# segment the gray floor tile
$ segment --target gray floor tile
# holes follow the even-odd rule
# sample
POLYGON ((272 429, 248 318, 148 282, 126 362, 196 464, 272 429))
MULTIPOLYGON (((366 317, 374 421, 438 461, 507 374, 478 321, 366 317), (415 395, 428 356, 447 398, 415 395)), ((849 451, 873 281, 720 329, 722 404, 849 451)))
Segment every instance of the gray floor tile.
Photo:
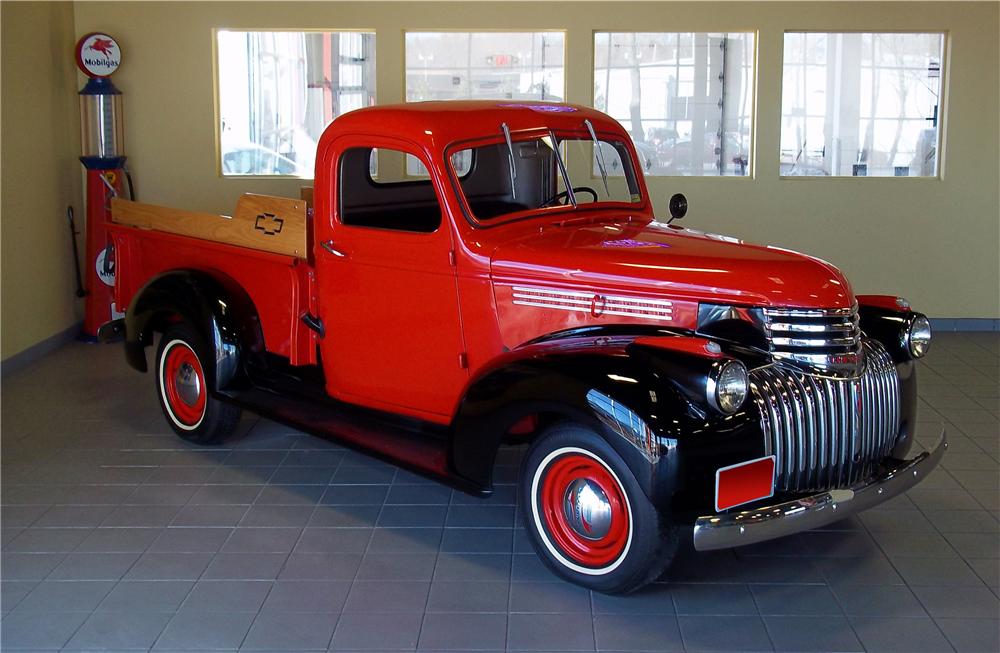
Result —
POLYGON ((339 615, 327 613, 303 613, 263 613, 258 615, 244 641, 240 650, 256 650, 273 651, 326 649, 331 640, 339 615))
POLYGON ((272 586, 271 581, 227 581, 201 580, 196 583, 184 601, 183 610, 196 610, 208 612, 256 612, 260 609, 272 586))
POLYGON ((148 549, 164 530, 157 528, 98 528, 91 531, 76 549, 76 552, 132 552, 141 553, 148 549))
POLYGON ((677 619, 685 650, 690 651, 768 651, 773 649, 762 619, 756 616, 678 616, 677 619))
POLYGON ((419 648, 440 651, 450 650, 459 651, 492 650, 502 650, 506 642, 508 618, 506 614, 458 613, 430 613, 425 616, 419 638, 419 648))
POLYGON ((393 485, 390 489, 385 502, 388 505, 442 505, 447 506, 451 501, 452 492, 450 488, 436 484, 426 485, 393 485))
POLYGON ((427 606, 427 612, 501 612, 506 613, 510 591, 510 586, 508 582, 474 581, 439 581, 435 580, 431 585, 427 606))
POLYGON ((26 611, 45 612, 52 611, 93 611, 111 590, 115 583, 111 581, 42 581, 16 606, 16 612, 26 611))
POLYGON ((506 528, 514 526, 514 506, 468 505, 453 505, 448 507, 446 522, 447 527, 502 527, 506 528))
POLYGON ((894 561, 894 565, 908 585, 913 586, 931 585, 936 586, 966 586, 977 587, 981 586, 981 580, 966 561, 956 558, 899 558, 894 561))
POLYGON ((93 531, 89 528, 29 528, 22 531, 9 543, 4 547, 4 551, 11 552, 34 553, 67 553, 76 549, 88 536, 93 531))
POLYGON ((12 612, 4 617, 0 631, 0 648, 7 650, 12 649, 59 649, 64 645, 89 616, 89 612, 12 612))
POLYGON ((192 505, 251 505, 260 494, 264 485, 205 485, 198 488, 188 503, 192 505))
MULTIPOLYGON (((254 503, 258 505, 274 505, 311 506, 316 505, 326 489, 326 485, 268 485, 263 488, 254 503)), ((295 470, 300 468, 291 468, 295 470)))
POLYGON ((66 553, 44 553, 40 554, 22 553, 10 553, 4 552, 0 558, 0 567, 3 573, 3 580, 41 580, 50 574, 62 561, 66 557, 66 553))
POLYGON ((924 617, 906 618, 852 617, 851 622, 856 633, 868 651, 891 653, 938 653, 951 650, 951 646, 931 619, 924 617))
POLYGON ((273 554, 269 553, 218 553, 204 571, 204 579, 260 580, 275 580, 289 555, 284 553, 273 554))
POLYGON ((249 507, 242 505, 189 505, 182 508, 176 515, 171 523, 171 526, 180 527, 235 527, 248 511, 249 507))
POLYGON ((254 612, 205 612, 194 610, 182 610, 174 615, 156 642, 155 649, 193 650, 202 651, 212 649, 237 649, 243 641, 255 617, 254 612))
POLYGON ((821 618, 796 616, 770 616, 764 618, 768 633, 776 651, 790 651, 843 652, 864 651, 863 646, 854 633, 846 617, 826 616, 821 618))
POLYGON ((751 593, 747 586, 742 584, 678 584, 670 584, 670 590, 678 615, 756 616, 758 612, 751 593))
POLYGON ((315 527, 374 527, 379 513, 381 509, 381 505, 365 505, 324 505, 317 507, 309 519, 308 526, 315 527))
POLYGON ((958 653, 993 653, 1000 650, 1000 621, 996 619, 970 619, 940 618, 935 622, 958 653))
POLYGON ((401 527, 385 528, 381 527, 373 530, 368 549, 369 553, 402 553, 421 554, 436 553, 439 548, 444 530, 440 528, 421 528, 401 527))
POLYGON ((145 650, 151 647, 172 617, 172 613, 152 612, 109 612, 104 611, 93 613, 74 635, 68 644, 68 648, 93 649, 132 649, 145 650))
POLYGON ((436 554, 383 554, 369 553, 364 557, 357 574, 358 580, 423 580, 430 581, 433 575, 436 561, 436 554))
POLYGON ((418 581, 366 581, 360 580, 355 582, 351 588, 343 612, 349 613, 404 612, 424 613, 431 583, 418 581))
POLYGON ((212 558, 212 553, 193 553, 151 552, 144 554, 129 571, 126 577, 130 580, 193 580, 199 578, 205 570, 212 558))
MULTIPOLYGON (((511 579, 511 556, 504 554, 483 554, 441 553, 438 557, 434 575, 434 581, 501 581, 505 582, 511 579)), ((525 578, 522 580, 535 580, 532 578, 525 578)))
POLYGON ((446 513, 448 509, 446 505, 385 505, 382 510, 377 521, 377 527, 444 527, 446 513))
POLYGON ((994 593, 985 587, 914 587, 913 591, 931 616, 935 618, 985 618, 992 619, 1000 617, 1000 601, 994 593))
POLYGON ((323 553, 293 553, 287 559, 283 568, 279 574, 279 579, 284 580, 353 580, 361 563, 361 556, 357 554, 323 553))
POLYGON ((565 583, 533 582, 512 582, 510 586, 510 593, 509 612, 514 613, 591 613, 591 598, 588 590, 565 583))
POLYGON ((625 596, 614 596, 592 592, 592 599, 593 613, 598 614, 663 615, 675 613, 675 609, 671 587, 665 584, 653 584, 625 596))
POLYGON ((441 552, 494 553, 511 553, 514 529, 504 528, 445 528, 443 534, 443 538, 441 542, 441 552))
POLYGON ((320 612, 339 613, 342 609, 351 586, 351 581, 318 581, 314 580, 296 581, 276 581, 267 596, 263 610, 270 612, 320 612))
POLYGON ((67 555, 48 577, 49 580, 117 580, 124 576, 133 566, 139 558, 139 553, 72 553, 67 555))
POLYGON ((100 523, 103 527, 165 527, 171 522, 181 509, 181 506, 138 506, 124 505, 115 509, 100 523))
POLYGON ((37 527, 96 527, 117 509, 109 506, 57 505, 52 507, 30 525, 37 527))
POLYGON ((212 553, 219 551, 231 533, 231 529, 223 528, 171 527, 163 530, 157 538, 147 549, 151 552, 163 552, 212 553))
POLYGON ((823 585, 757 585, 750 585, 760 615, 769 616, 785 615, 789 616, 802 615, 843 615, 842 610, 831 590, 823 585))
POLYGON ((389 485, 332 485, 327 487, 320 501, 320 505, 371 505, 382 506, 389 489, 389 485))
POLYGON ((525 651, 574 651, 591 650, 595 648, 594 634, 591 616, 582 614, 510 614, 508 620, 507 645, 510 650, 525 651))
POLYGON ((416 648, 423 616, 419 614, 398 613, 388 620, 383 614, 343 614, 337 625, 331 644, 332 650, 412 650, 416 648))
POLYGON ((130 611, 170 612, 176 611, 187 596, 194 585, 192 581, 126 581, 118 582, 98 607, 99 611, 113 611, 117 612, 130 611))
POLYGON ((909 588, 902 586, 853 586, 839 585, 833 590, 845 614, 849 616, 894 617, 925 617, 927 614, 920 602, 909 588))
POLYGON ((226 553, 289 553, 303 534, 302 529, 295 527, 275 528, 248 528, 240 527, 231 531, 221 550, 226 553))
POLYGON ((13 609, 38 585, 38 581, 14 581, 2 580, 0 583, 0 609, 3 613, 7 613, 13 609))

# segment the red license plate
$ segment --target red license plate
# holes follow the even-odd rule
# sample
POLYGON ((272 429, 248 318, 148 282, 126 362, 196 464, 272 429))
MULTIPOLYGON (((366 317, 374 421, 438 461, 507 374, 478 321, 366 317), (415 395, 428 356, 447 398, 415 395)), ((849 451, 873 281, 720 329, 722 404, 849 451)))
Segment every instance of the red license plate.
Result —
POLYGON ((717 512, 743 504, 773 496, 774 490, 775 456, 773 455, 718 469, 716 475, 716 495, 715 500, 717 512))

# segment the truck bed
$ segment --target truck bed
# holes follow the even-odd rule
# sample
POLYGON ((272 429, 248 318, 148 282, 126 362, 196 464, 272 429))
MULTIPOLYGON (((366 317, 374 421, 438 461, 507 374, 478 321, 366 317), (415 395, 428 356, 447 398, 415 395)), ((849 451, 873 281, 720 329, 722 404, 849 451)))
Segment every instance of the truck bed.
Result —
POLYGON ((115 249, 116 273, 115 302, 120 311, 129 305, 137 291, 156 276, 174 270, 197 270, 232 280, 246 291, 258 312, 266 347, 269 352, 288 358, 291 365, 316 364, 315 334, 300 318, 309 311, 312 294, 312 268, 305 259, 210 240, 111 223, 109 230, 115 249))

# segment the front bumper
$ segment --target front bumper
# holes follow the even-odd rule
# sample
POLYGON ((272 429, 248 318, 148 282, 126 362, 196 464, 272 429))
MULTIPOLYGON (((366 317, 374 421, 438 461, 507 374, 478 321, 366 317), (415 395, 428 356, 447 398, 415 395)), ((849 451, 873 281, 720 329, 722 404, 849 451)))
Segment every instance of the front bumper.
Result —
POLYGON ((881 503, 910 489, 930 473, 939 463, 948 446, 946 433, 942 430, 938 443, 929 451, 925 451, 911 459, 894 461, 879 475, 849 489, 837 489, 784 503, 735 513, 703 516, 696 519, 693 535, 695 549, 701 551, 727 548, 760 542, 823 526, 881 503))

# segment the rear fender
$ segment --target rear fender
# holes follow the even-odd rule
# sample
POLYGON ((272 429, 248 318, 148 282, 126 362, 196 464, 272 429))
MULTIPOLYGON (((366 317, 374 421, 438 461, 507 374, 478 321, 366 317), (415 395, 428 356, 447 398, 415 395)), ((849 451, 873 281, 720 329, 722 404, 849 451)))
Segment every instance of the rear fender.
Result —
POLYGON ((185 321, 197 329, 212 348, 212 363, 206 371, 214 388, 222 390, 239 379, 241 358, 251 352, 263 352, 263 338, 257 313, 252 301, 240 285, 228 277, 195 270, 175 270, 155 277, 145 284, 134 296, 125 316, 125 340, 126 358, 131 366, 144 373, 148 368, 144 347, 152 344, 154 331, 165 331, 175 321, 185 321))

